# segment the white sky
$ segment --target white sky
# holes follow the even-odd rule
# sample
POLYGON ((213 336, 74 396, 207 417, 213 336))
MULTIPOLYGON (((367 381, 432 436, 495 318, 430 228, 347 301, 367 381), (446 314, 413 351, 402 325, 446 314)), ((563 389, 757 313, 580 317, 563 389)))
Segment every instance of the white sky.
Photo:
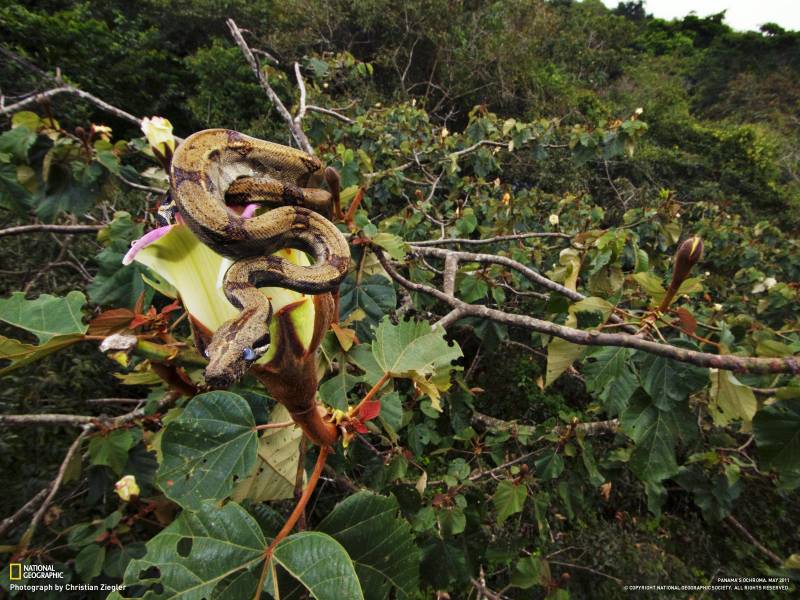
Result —
MULTIPOLYGON (((663 19, 681 18, 694 11, 700 18, 726 10, 725 23, 737 30, 757 30, 764 23, 773 22, 788 30, 800 30, 800 0, 645 0, 644 5, 647 12, 663 19)), ((615 8, 620 0, 603 0, 608 7, 615 8)))

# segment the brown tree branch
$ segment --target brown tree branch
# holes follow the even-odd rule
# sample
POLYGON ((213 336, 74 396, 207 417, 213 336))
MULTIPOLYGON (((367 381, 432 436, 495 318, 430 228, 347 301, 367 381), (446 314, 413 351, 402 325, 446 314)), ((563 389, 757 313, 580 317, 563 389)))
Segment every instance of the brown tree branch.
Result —
POLYGON ((68 225, 46 224, 31 224, 0 229, 0 237, 6 236, 19 235, 36 232, 47 232, 65 234, 70 235, 96 233, 105 227, 105 225, 68 225))
POLYGON ((34 511, 36 507, 48 494, 50 488, 50 484, 42 489, 15 513, 0 522, 0 538, 2 538, 10 528, 23 518, 34 511))
POLYGON ((460 309, 463 316, 474 316, 560 338, 579 345, 626 347, 698 366, 740 372, 763 373, 787 373, 800 374, 800 363, 796 357, 770 358, 745 357, 730 355, 718 355, 690 350, 666 344, 662 344, 624 333, 605 333, 594 330, 588 331, 580 330, 535 318, 530 316, 508 313, 480 305, 472 305, 450 296, 433 287, 413 282, 402 276, 387 259, 380 248, 375 247, 373 250, 384 268, 393 280, 410 290, 433 296, 454 309, 460 309))
POLYGON ((21 414, 19 415, 0 415, 0 424, 8 426, 43 425, 66 425, 83 426, 91 422, 96 417, 78 415, 58 414, 21 414))
POLYGON ((135 116, 106 102, 99 98, 89 93, 69 85, 65 85, 60 87, 54 88, 41 93, 36 94, 16 103, 0 108, 0 114, 9 114, 33 104, 60 94, 68 94, 75 95, 93 104, 104 111, 117 117, 132 123, 140 127, 142 120, 135 116))
POLYGON ((314 151, 300 125, 294 119, 280 98, 271 86, 267 77, 261 69, 258 61, 243 36, 242 32, 233 19, 227 19, 226 23, 234 40, 239 47, 262 88, 280 115, 286 123, 295 141, 302 150, 313 155, 314 151))
POLYGON ((34 515, 26 532, 23 536, 20 545, 20 555, 25 553, 34 535, 40 521, 59 490, 67 469, 73 457, 80 447, 82 442, 92 428, 92 425, 85 425, 83 431, 78 435, 69 448, 61 464, 54 480, 50 486, 46 497, 34 515))
POLYGON ((739 533, 743 537, 749 541, 755 548, 774 563, 778 565, 784 564, 782 558, 767 548, 761 543, 736 519, 731 514, 725 517, 726 523, 739 533))
POLYGON ((484 245, 494 243, 535 238, 555 238, 572 239, 569 234, 558 232, 528 232, 522 233, 496 236, 489 238, 478 239, 452 238, 418 241, 410 243, 415 247, 434 246, 449 244, 478 245, 484 245))

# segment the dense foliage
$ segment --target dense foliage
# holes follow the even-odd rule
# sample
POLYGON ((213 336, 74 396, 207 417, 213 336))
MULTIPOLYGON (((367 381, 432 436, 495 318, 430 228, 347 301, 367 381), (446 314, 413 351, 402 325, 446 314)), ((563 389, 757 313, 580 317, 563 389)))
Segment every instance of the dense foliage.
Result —
POLYGON ((289 418, 251 376, 229 391, 203 390, 203 357, 194 350, 184 307, 163 275, 139 262, 121 265, 130 243, 155 227, 154 211, 168 183, 161 163, 135 124, 67 92, 33 103, 30 94, 70 84, 138 117, 167 116, 180 136, 219 126, 289 145, 290 132, 229 35, 224 19, 235 19, 258 54, 270 84, 294 114, 298 107, 297 61, 311 105, 335 110, 339 116, 308 109, 301 124, 319 157, 340 171, 353 262, 340 291, 339 324, 321 342, 319 401, 357 425, 332 454, 299 530, 276 547, 263 591, 276 597, 364 598, 451 598, 624 597, 623 585, 705 585, 720 577, 781 576, 794 591, 800 565, 800 376, 709 368, 624 346, 580 346, 513 321, 522 315, 584 331, 619 332, 619 318, 658 341, 698 352, 789 361, 800 353, 800 172, 800 34, 769 24, 757 32, 734 32, 720 15, 667 22, 648 16, 638 1, 609 10, 599 0, 280 2, 261 0, 42 1, 5 3, 0 9, 0 85, 6 110, 0 142, 0 199, 3 293, 0 302, 0 399, 3 414, 90 415, 98 420, 6 423, 1 441, 2 514, 10 516, 51 482, 79 427, 81 437, 50 505, 33 528, 30 514, 2 528, 5 558, 58 564, 73 582, 127 583, 118 596, 252 598, 262 573, 263 551, 288 516, 319 451, 302 445, 298 428, 265 428, 289 418), (669 308, 655 313, 668 288, 679 241, 702 237, 705 252, 669 308), (491 254, 501 260, 461 257, 451 284, 455 297, 484 311, 449 318, 451 305, 419 286, 447 286, 446 250, 491 254), (96 235, 4 231, 26 224, 96 225, 96 235), (444 238, 476 240, 524 232, 546 235, 475 244, 414 244, 444 238), (141 488, 132 500, 113 490, 126 474, 141 488), (136 337, 129 348, 106 345, 110 334, 136 337), (518 263, 558 285, 538 286, 518 263), (358 402, 379 389, 374 410, 358 402), (141 400, 132 404, 87 402, 117 398, 141 400))

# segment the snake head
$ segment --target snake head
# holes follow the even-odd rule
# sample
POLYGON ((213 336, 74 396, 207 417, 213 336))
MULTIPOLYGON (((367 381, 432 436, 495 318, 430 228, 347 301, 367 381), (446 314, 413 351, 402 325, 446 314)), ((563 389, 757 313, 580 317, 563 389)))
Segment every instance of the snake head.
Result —
POLYGON ((216 389, 229 387, 244 376, 252 365, 256 361, 267 351, 270 341, 269 325, 272 312, 271 305, 268 308, 242 312, 237 318, 225 322, 215 333, 205 352, 209 362, 205 372, 205 379, 209 386, 216 389))

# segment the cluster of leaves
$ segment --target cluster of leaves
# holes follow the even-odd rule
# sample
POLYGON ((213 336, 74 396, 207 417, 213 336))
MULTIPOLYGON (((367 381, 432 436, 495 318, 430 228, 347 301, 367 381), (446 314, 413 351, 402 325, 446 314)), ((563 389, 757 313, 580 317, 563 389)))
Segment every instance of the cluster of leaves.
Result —
MULTIPOLYGON (((455 278, 455 295, 467 302, 592 330, 603 326, 615 306, 635 322, 664 297, 675 244, 692 233, 704 237, 707 256, 680 290, 677 308, 658 324, 667 341, 689 349, 782 358, 800 352, 797 311, 800 250, 791 225, 797 221, 797 176, 782 158, 797 151, 791 120, 739 110, 747 69, 728 59, 758 41, 756 56, 798 43, 796 34, 734 34, 720 20, 691 17, 669 25, 632 10, 616 16, 596 2, 477 3, 454 13, 450 2, 388 3, 286 3, 277 14, 271 3, 233 1, 224 15, 264 24, 265 47, 283 60, 264 69, 285 99, 295 92, 290 57, 301 63, 311 104, 348 106, 352 124, 310 112, 302 122, 320 156, 342 173, 345 205, 352 202, 353 266, 341 288, 340 322, 323 341, 321 402, 344 413, 385 378, 378 405, 361 412, 359 430, 330 460, 335 475, 317 494, 308 529, 278 545, 263 591, 293 598, 299 583, 317 598, 431 597, 436 589, 465 597, 479 580, 511 597, 585 595, 597 589, 592 569, 608 575, 602 591, 613 596, 614 579, 651 576, 654 584, 755 571, 797 577, 789 568, 758 563, 717 525, 734 512, 747 526, 770 531, 769 545, 788 556, 800 543, 793 529, 800 476, 798 380, 707 370, 623 348, 583 348, 479 318, 462 319, 448 327, 449 343, 424 320, 388 319, 407 300, 379 264, 371 247, 382 247, 415 283, 437 283, 441 265, 410 259, 409 243, 438 238, 484 238, 529 230, 552 236, 480 246, 480 250, 529 265, 587 299, 578 301, 541 289, 505 265, 462 262, 455 278), (704 547, 691 553, 681 521, 703 532, 704 547), (582 425, 606 422, 599 435, 582 425), (625 562, 604 557, 612 547, 625 562)), ((143 140, 113 141, 110 132, 63 98, 65 129, 48 113, 18 112, 0 136, 0 206, 7 222, 93 220, 107 224, 83 255, 93 281, 67 279, 72 292, 29 299, 16 289, 0 302, 2 374, 33 373, 57 351, 66 355, 113 332, 140 336, 134 352, 91 359, 107 366, 123 393, 143 397, 145 417, 92 435, 86 447, 88 470, 72 464, 65 483, 86 480, 88 493, 47 518, 68 544, 50 552, 76 580, 129 583, 120 596, 252 597, 260 575, 264 549, 280 528, 295 490, 298 466, 299 430, 255 428, 289 418, 247 379, 234 390, 185 398, 164 415, 157 409, 167 387, 152 365, 174 363, 199 384, 204 361, 192 351, 189 329, 170 305, 175 292, 139 264, 120 266, 128 245, 153 223, 147 200, 120 179, 165 187, 143 140), (114 480, 132 473, 143 490, 139 501, 121 504, 112 493, 114 480)), ((4 39, 43 66, 61 65, 72 80, 137 114, 162 109, 183 135, 205 126, 227 126, 281 142, 287 136, 211 6, 151 1, 147 13, 133 14, 124 3, 44 3, 37 10, 14 3, 0 12, 4 39), (92 57, 65 48, 79 37, 94 41, 92 57)), ((448 308, 423 294, 411 293, 411 311, 432 321, 448 308)), ((61 385, 67 398, 76 365, 65 363, 61 385)), ((33 543, 47 549, 51 532, 39 532, 33 543)), ((770 73, 797 72, 781 61, 770 73)))

